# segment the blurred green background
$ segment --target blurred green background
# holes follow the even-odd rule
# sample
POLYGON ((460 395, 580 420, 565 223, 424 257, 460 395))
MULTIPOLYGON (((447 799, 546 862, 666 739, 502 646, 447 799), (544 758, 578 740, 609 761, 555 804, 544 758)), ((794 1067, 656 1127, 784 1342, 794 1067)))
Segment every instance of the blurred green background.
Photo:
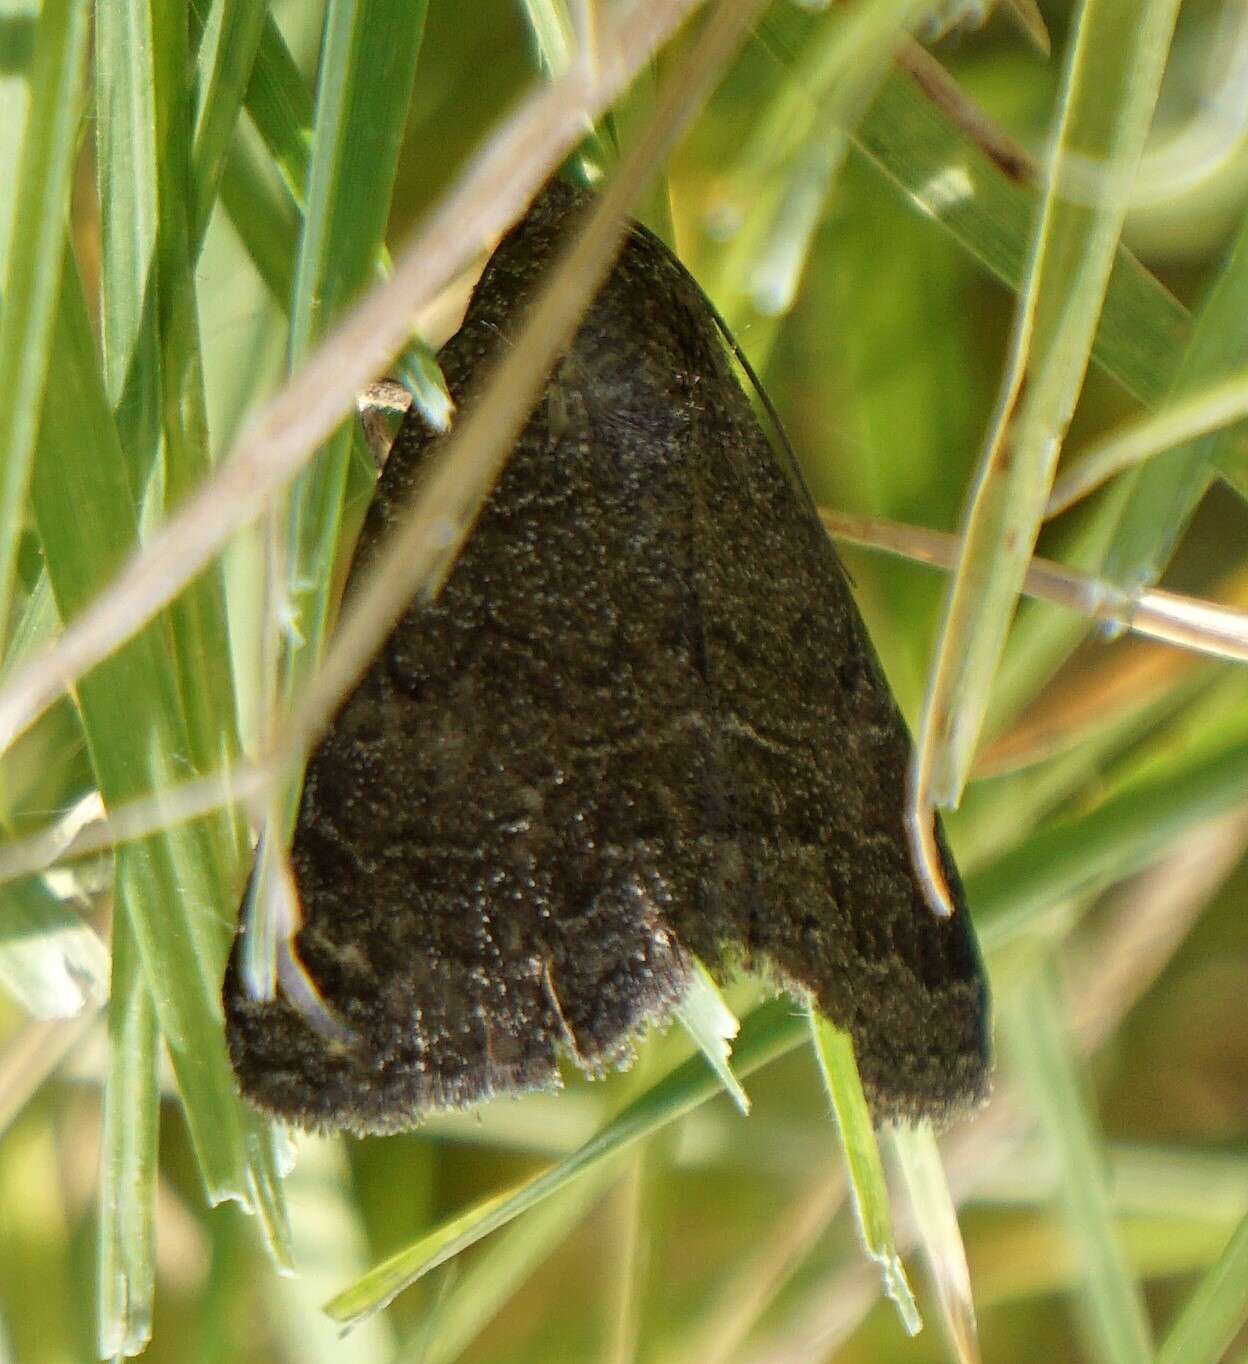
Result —
MULTIPOLYGON (((750 1077, 751 1117, 715 1096, 431 1273, 345 1337, 319 1309, 380 1259, 573 1150, 692 1055, 679 1028, 645 1040, 630 1072, 448 1118, 391 1139, 303 1139, 285 1187, 293 1278, 264 1246, 283 1243, 277 1175, 285 1146, 237 1105, 224 1061, 215 994, 249 853, 245 818, 235 810, 0 888, 0 1355, 33 1364, 139 1351, 152 1361, 920 1361, 948 1357, 922 1271, 912 1274, 930 1329, 909 1340, 856 1240, 835 1129, 809 1047, 799 1047, 750 1077)), ((264 400, 403 241, 529 88, 558 72, 562 4, 540 0, 274 0, 1 1, 0 6, 0 363, 11 380, 0 427, 0 619, 7 621, 0 683, 17 676, 224 455, 264 400)), ((998 1097, 946 1140, 986 1360, 1248 1360, 1248 870, 1248 687, 1242 669, 1097 630, 1055 606, 1021 607, 996 688, 978 776, 949 826, 988 957, 998 1012, 998 1097)), ((773 3, 639 208, 710 292, 767 384, 818 501, 857 514, 956 530, 1004 368, 1037 183, 1005 176, 893 58, 893 22, 922 5, 773 3)), ((253 754, 313 666, 332 609, 333 553, 367 499, 369 465, 358 435, 346 427, 303 476, 287 514, 286 631, 267 624, 263 531, 252 528, 162 616, 37 720, 0 765, 0 819, 15 840, 70 809, 119 804, 253 754)), ((1248 281, 1236 245, 1244 224, 1246 23, 1236 3, 1184 2, 1124 242, 1143 264, 1115 291, 1066 445, 1068 454, 1195 378, 1232 372, 1248 357, 1248 281)), ((1242 436, 1232 428, 1159 462, 1045 527, 1041 552, 1114 577, 1242 603, 1248 591, 1242 436)), ((1053 47, 1047 59, 1004 11, 930 41, 927 48, 1000 133, 1040 159, 1063 105, 1062 73, 1078 13, 1126 39, 1149 5, 1041 3, 1053 47)), ((847 548, 857 596, 904 711, 917 716, 939 626, 944 573, 847 548)), ((581 154, 609 173, 694 50, 696 19, 651 60, 581 154)), ((746 981, 728 991, 742 1015, 759 997, 746 981)))

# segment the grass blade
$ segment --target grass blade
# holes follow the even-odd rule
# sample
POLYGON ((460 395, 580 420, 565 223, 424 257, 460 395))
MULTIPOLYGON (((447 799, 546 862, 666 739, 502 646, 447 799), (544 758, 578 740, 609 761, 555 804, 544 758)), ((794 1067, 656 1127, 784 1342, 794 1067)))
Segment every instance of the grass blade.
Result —
POLYGON ((744 1117, 749 1115, 750 1105, 749 1098, 730 1067, 733 1040, 739 1032, 740 1024, 727 1005, 720 991, 701 962, 696 961, 689 989, 676 1014, 744 1117))
MULTIPOLYGON (((42 479, 37 517, 62 620, 71 618, 138 540, 136 506, 150 469, 158 469, 165 508, 179 504, 209 473, 207 426, 195 289, 191 167, 190 65, 186 10, 176 5, 147 6, 134 0, 127 22, 114 27, 103 57, 113 69, 126 66, 130 42, 153 55, 150 88, 123 80, 99 163, 120 222, 153 248, 147 259, 121 231, 112 235, 117 268, 106 277, 102 310, 137 323, 132 352, 115 354, 114 371, 125 376, 119 428, 113 428, 92 393, 94 356, 70 288, 63 293, 61 345, 84 393, 84 420, 94 425, 96 446, 76 447, 71 417, 53 402, 45 411, 45 444, 65 446, 58 471, 41 450, 42 479), (74 545, 76 493, 111 529, 94 545, 74 545), (89 474, 81 468, 80 448, 95 449, 96 466, 89 474), (156 158, 148 167, 128 164, 129 150, 156 158), (154 426, 135 413, 156 413, 154 426), (129 189, 126 171, 143 186, 129 189)), ((219 984, 244 845, 241 825, 225 810, 192 827, 122 850, 116 867, 119 907, 129 915, 178 1076, 209 1198, 233 1197, 260 1214, 271 1251, 280 1264, 288 1258, 274 1150, 265 1122, 239 1108, 220 1033, 219 984), (182 918, 169 912, 170 901, 183 905, 182 918), (169 983, 178 982, 178 999, 168 997, 169 983)), ((107 663, 80 692, 93 760, 106 805, 169 787, 187 763, 200 774, 213 771, 239 753, 222 569, 215 563, 171 604, 165 622, 107 663), (149 701, 147 752, 136 762, 132 727, 116 710, 128 688, 149 701)))
POLYGON ((108 953, 96 932, 50 890, 43 878, 27 878, 5 887, 0 895, 0 986, 33 1017, 38 1019, 69 1018, 107 998, 108 953))
POLYGON ((264 28, 271 22, 265 0, 215 0, 197 50, 198 76, 192 126, 192 170, 189 182, 195 197, 189 216, 193 253, 197 255, 226 165, 231 140, 251 79, 253 66, 264 28))
POLYGON ((915 1335, 923 1325, 898 1252, 892 1224, 889 1194, 872 1121, 860 1080, 850 1037, 810 1008, 809 1023, 815 1051, 841 1139, 857 1223, 865 1252, 879 1265, 885 1293, 891 1299, 908 1334, 915 1335))
MULTIPOLYGON (((326 13, 304 223, 294 281, 289 349, 291 368, 297 367, 340 310, 367 281, 383 241, 398 154, 410 100, 426 9, 422 0, 331 0, 326 13)), ((319 655, 329 616, 353 425, 341 429, 297 479, 290 496, 288 593, 303 641, 289 660, 288 688, 294 692, 319 655)))
POLYGON ((62 262, 65 254, 70 181, 76 147, 91 5, 85 0, 45 0, 39 14, 31 70, 31 91, 14 192, 15 213, 4 278, 3 309, 0 313, 0 370, 5 376, 5 399, 0 405, 0 638, 7 635, 19 541, 51 357, 62 262))
POLYGON ((97 1349, 102 1359, 139 1355, 150 1339, 155 1288, 154 1226, 159 1130, 159 1031, 128 918, 118 914, 113 927, 113 978, 108 1020, 110 1049, 104 1097, 97 1257, 97 1349))
POLYGON ((132 459, 136 487, 142 487, 159 441, 160 423, 159 376, 160 368, 159 337, 155 323, 156 291, 156 239, 158 218, 157 129, 151 12, 147 0, 122 0, 101 8, 96 18, 95 85, 97 193, 100 205, 100 321, 105 387, 123 438, 123 448, 132 459))
MULTIPOLYGON (((240 1113, 222 1038, 218 984, 224 961, 225 934, 202 830, 192 827, 123 849, 117 861, 117 912, 131 917, 144 969, 179 1078, 189 1122, 209 1197, 248 1199, 240 1113)), ((61 618, 71 621, 138 542, 137 516, 127 470, 96 365, 94 345, 75 271, 67 267, 54 355, 60 382, 46 404, 32 488, 36 519, 61 618)), ((187 742, 163 625, 158 620, 80 682, 79 697, 93 765, 106 807, 174 783, 187 742)))
MULTIPOLYGON (((1105 561, 1105 572, 1129 590, 1157 581, 1220 461, 1232 454, 1241 434, 1221 431, 1194 439, 1127 477, 1127 502, 1105 561)), ((1174 395, 1180 397, 1248 361, 1248 224, 1246 220, 1199 313, 1174 384, 1174 395)))
POLYGON ((1139 1285, 1133 1280, 1110 1206, 1104 1179, 1104 1152, 1082 1089, 1082 1080, 1065 1033, 1058 990, 1049 972, 1041 972, 1015 993, 1002 1017, 1016 1063, 1049 1141, 1057 1153, 1061 1172, 1059 1191, 1067 1226, 1080 1251, 1083 1272, 1080 1281, 1094 1357, 1115 1364, 1143 1364, 1153 1358, 1147 1315, 1139 1285))
POLYGON ((1072 46, 1048 181, 1018 314, 1011 358, 965 525, 963 554, 949 594, 938 653, 916 740, 911 782, 910 831, 916 858, 925 871, 933 904, 948 902, 935 843, 933 808, 957 804, 964 787, 1021 583, 1037 537, 1057 455, 1082 384, 1134 176, 1156 100, 1177 9, 1177 0, 1085 0, 1072 46))
POLYGON ((1238 1226, 1219 1259, 1200 1280, 1158 1351, 1157 1364, 1217 1364, 1248 1319, 1248 1220, 1247 1216, 1238 1226))
MULTIPOLYGON (((719 1081, 700 1054, 691 1058, 637 1099, 586 1144, 564 1160, 515 1189, 485 1200, 446 1222, 382 1263, 326 1305, 325 1310, 336 1320, 347 1324, 380 1309, 411 1283, 566 1186, 575 1179, 681 1117, 722 1090, 719 1081)), ((787 1001, 779 1000, 759 1008, 744 1021, 734 1051, 737 1075, 744 1077, 798 1045, 807 1034, 807 1023, 787 1001)))
POLYGON ((1104 881, 1122 878, 1161 856, 1172 839, 1194 825, 1242 804, 1248 787, 1248 740, 1239 737, 1228 745, 1190 757, 1134 784, 1076 820, 1060 820, 1039 829, 1022 844, 967 876, 967 893, 986 944, 994 945, 1017 934, 1034 915, 1104 881))
MULTIPOLYGON (((1242 370, 1219 382, 1204 386, 1153 413, 1129 423, 1085 449, 1074 464, 1055 482, 1045 514, 1055 516, 1114 476, 1175 450, 1178 445, 1202 443, 1200 439, 1248 416, 1248 376, 1242 370)), ((1201 492, 1208 483, 1210 472, 1207 467, 1199 481, 1201 492)))
POLYGON ((915 1225, 915 1233, 935 1287, 945 1333, 959 1364, 971 1364, 980 1358, 969 1270, 955 1206, 941 1160, 940 1151, 930 1122, 897 1126, 891 1132, 894 1155, 906 1181, 915 1225))
MULTIPOLYGON (((884 80, 869 111, 851 135, 862 154, 925 214, 949 233, 961 248, 1013 291, 1022 291, 1027 277, 1028 244, 1039 202, 1026 167, 995 163, 968 142, 966 136, 919 88, 910 74, 897 68, 884 80)), ((1152 406, 1166 397, 1191 325, 1185 309, 1130 253, 1118 247, 1092 345, 1092 358, 1130 393, 1152 406)), ((966 98, 938 65, 932 73, 942 92, 966 98)))

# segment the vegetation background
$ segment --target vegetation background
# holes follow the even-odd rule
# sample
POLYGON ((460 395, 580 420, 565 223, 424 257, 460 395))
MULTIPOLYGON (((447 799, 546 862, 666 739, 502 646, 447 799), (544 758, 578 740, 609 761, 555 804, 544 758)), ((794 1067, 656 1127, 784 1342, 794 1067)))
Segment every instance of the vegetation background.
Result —
MULTIPOLYGON (((24 878, 0 848, 0 1356, 30 1364, 139 1353, 154 1361, 933 1360, 951 1348, 935 1327, 908 1339, 860 1248, 818 1068, 783 1010, 753 1016, 738 1048, 754 1111, 741 1118, 680 1029, 647 1040, 632 1071, 373 1140, 305 1139, 283 1184, 284 1143, 237 1103, 224 1057, 216 993, 249 849, 244 812, 233 807, 24 878), (481 1205, 602 1133, 580 1173, 488 1237, 481 1205), (391 1284, 364 1271, 398 1251, 403 1275, 441 1263, 345 1338, 320 1307, 373 1304, 391 1284)), ((0 0, 0 622, 0 730, 10 737, 13 685, 248 431, 248 422, 443 197, 536 85, 565 78, 581 6, 554 0, 108 0, 0 0)), ((1248 355, 1244 14, 1218 0, 1043 0, 1048 58, 1004 7, 978 28, 920 30, 943 75, 895 37, 930 4, 774 0, 638 208, 711 293, 764 379, 820 503, 868 517, 956 531, 1005 371, 1018 294, 1039 283, 1064 317, 1098 293, 1074 267, 1040 275, 1032 234, 1046 149, 1064 114, 1071 145, 1096 146, 1099 126, 1063 78, 1079 32, 1087 70, 1111 72, 1178 22, 1124 232, 1129 249, 1110 290, 1062 460, 1128 419, 1241 368, 1248 355)), ((1240 667, 1096 629, 1070 611, 1029 603, 1013 622, 972 784, 949 825, 988 957, 997 1006, 998 1086, 993 1105, 944 1139, 987 1360, 1248 1360, 1248 872, 1248 680, 1240 667)), ((15 847, 67 813, 90 831, 94 791, 111 811, 255 756, 310 674, 331 618, 335 558, 368 496, 369 460, 349 424, 300 476, 284 514, 283 591, 270 594, 264 523, 234 535, 224 556, 37 719, 3 755, 0 816, 15 847)), ((1227 603, 1248 598, 1243 433, 1233 427, 1185 443, 1045 526, 1040 551, 1134 589, 1154 582, 1227 603)), ((847 548, 859 600, 904 710, 917 718, 940 626, 946 578, 934 569, 847 548)), ((581 163, 609 168, 635 144, 666 83, 691 79, 700 14, 657 51, 584 143, 581 163)), ((412 348, 403 369, 431 413, 440 400, 427 354, 412 348)), ((1112 163, 1092 166, 1090 203, 1115 194, 1112 163)), ((475 242, 483 201, 460 195, 467 239, 475 242)), ((748 981, 728 992, 743 1017, 758 998, 748 981)), ((63 850, 57 835, 34 848, 43 866, 63 850)), ((907 1244, 906 1195, 894 1207, 907 1244)))

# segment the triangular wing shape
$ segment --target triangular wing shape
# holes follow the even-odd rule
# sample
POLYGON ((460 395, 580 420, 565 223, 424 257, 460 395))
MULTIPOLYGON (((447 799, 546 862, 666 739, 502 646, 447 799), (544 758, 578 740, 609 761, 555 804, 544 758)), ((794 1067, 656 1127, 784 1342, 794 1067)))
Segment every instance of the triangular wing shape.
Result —
MULTIPOLYGON (((553 1083, 560 1048, 591 1071, 620 1060, 641 1025, 668 1016, 687 987, 691 952, 716 966, 741 956, 809 994, 852 1035, 876 1117, 945 1115, 983 1095, 988 1063, 986 984, 952 864, 957 913, 943 922, 925 904, 908 859, 901 821, 909 742, 836 559, 798 477, 775 457, 732 371, 713 315, 696 286, 654 237, 635 230, 545 391, 435 604, 410 607, 310 761, 292 853, 305 918, 294 947, 328 1007, 352 1032, 351 1044, 328 1042, 287 999, 249 1001, 240 987, 237 946, 224 989, 231 1053, 246 1095, 298 1124, 378 1131, 408 1127, 432 1110, 553 1083)), ((454 396, 462 402, 515 331, 583 194, 551 184, 491 258, 461 328, 439 357, 454 396)), ((356 574, 411 497, 434 441, 410 414, 389 456, 357 552, 356 574)))

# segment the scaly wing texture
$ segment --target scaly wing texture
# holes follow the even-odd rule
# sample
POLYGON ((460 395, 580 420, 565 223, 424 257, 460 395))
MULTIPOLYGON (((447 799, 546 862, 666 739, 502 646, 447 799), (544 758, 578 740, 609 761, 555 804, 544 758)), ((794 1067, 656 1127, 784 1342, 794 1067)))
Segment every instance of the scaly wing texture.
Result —
MULTIPOLYGON (((876 1116, 943 1115, 982 1094, 987 1066, 986 991, 965 908, 943 923, 927 909, 909 866, 900 824, 908 740, 810 499, 779 465, 730 369, 712 316, 693 283, 652 236, 634 233, 553 376, 436 603, 409 608, 310 761, 292 853, 305 917, 294 947, 327 1005, 351 1030, 350 1044, 328 1042, 284 996, 263 1004, 243 994, 236 950, 224 988, 231 1053, 245 1093, 256 1103, 302 1125, 381 1131, 408 1127, 429 1111, 553 1083, 560 1048, 591 1071, 626 1058, 632 1034, 669 1014, 687 987, 690 951, 719 966, 741 955, 810 994, 853 1037, 876 1116)), ((453 395, 464 402, 514 333, 582 196, 553 184, 492 257, 460 330, 440 355, 453 395)), ((409 416, 389 457, 361 539, 353 579, 412 495, 433 442, 409 416)))

